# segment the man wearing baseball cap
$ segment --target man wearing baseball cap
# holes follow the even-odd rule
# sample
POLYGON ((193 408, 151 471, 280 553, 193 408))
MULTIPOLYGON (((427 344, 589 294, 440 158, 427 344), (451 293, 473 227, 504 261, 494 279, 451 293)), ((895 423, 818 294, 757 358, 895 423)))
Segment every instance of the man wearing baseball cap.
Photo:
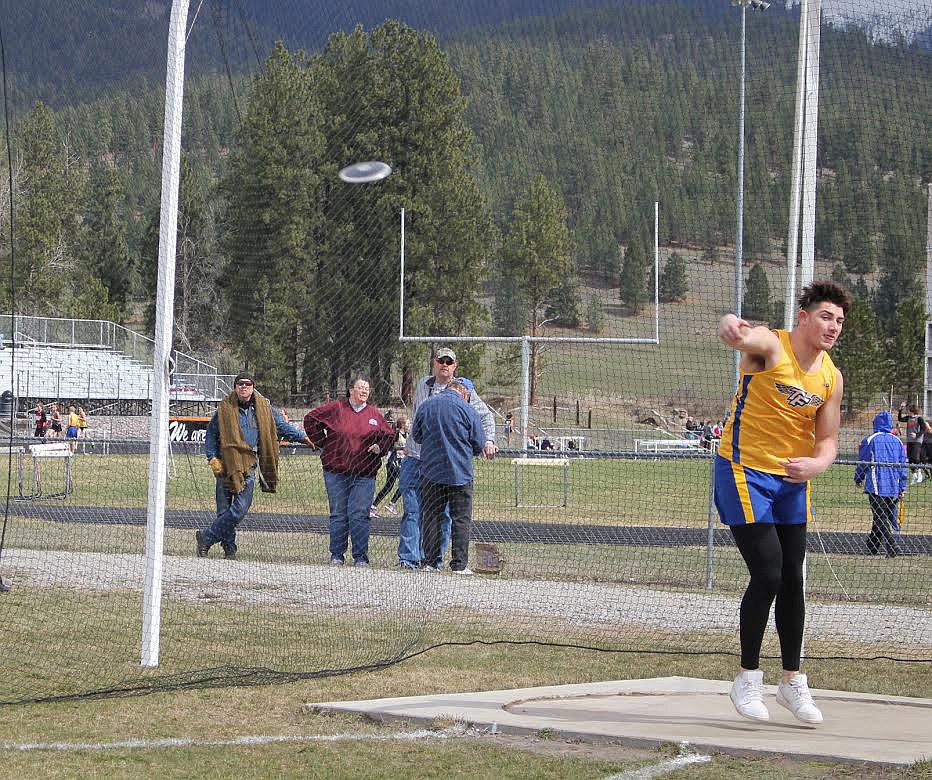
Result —
POLYGON ((258 475, 262 492, 275 492, 278 480, 279 440, 310 443, 305 433, 286 422, 280 411, 255 389, 255 379, 250 373, 240 372, 234 379, 232 392, 222 400, 207 426, 205 450, 209 465, 216 479, 216 497, 217 517, 208 529, 195 531, 197 557, 207 557, 211 546, 220 542, 226 559, 235 559, 237 550, 236 529, 250 508, 258 475))
MULTIPOLYGON (((441 569, 444 555, 450 541, 452 522, 446 510, 438 560, 424 560, 421 541, 420 516, 421 485, 420 447, 410 436, 406 444, 406 456, 401 462, 399 477, 399 486, 405 511, 399 526, 398 566, 405 569, 415 569, 425 565, 441 569)), ((455 375, 458 366, 456 354, 450 347, 439 348, 431 361, 432 374, 423 378, 416 384, 411 415, 413 420, 420 405, 426 400, 443 392, 455 379, 464 385, 468 392, 468 402, 479 415, 486 439, 482 455, 487 459, 494 458, 498 448, 495 443, 496 431, 494 416, 468 380, 455 375)))

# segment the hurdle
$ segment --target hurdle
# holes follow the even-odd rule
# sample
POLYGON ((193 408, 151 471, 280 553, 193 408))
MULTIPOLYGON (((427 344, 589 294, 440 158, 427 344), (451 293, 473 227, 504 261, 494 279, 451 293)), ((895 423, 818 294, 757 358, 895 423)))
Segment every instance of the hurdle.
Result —
POLYGON ((33 483, 31 495, 23 498, 66 498, 72 493, 74 488, 71 471, 73 456, 69 442, 49 442, 30 445, 29 450, 33 460, 33 483), (41 487, 41 472, 40 461, 44 459, 60 459, 64 459, 64 482, 62 491, 43 495, 41 487))
POLYGON ((559 508, 568 506, 569 482, 568 476, 569 464, 569 458, 513 458, 512 462, 515 472, 515 508, 559 508), (522 477, 521 466, 538 466, 562 468, 562 504, 522 504, 522 477))

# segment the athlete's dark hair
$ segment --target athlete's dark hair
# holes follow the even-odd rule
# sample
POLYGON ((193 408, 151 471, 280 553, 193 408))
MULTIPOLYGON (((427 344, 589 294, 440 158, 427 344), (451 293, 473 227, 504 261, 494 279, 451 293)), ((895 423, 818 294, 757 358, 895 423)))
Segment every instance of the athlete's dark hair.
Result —
POLYGON ((801 310, 810 311, 819 303, 831 303, 840 307, 846 316, 851 305, 851 298, 848 292, 841 286, 831 281, 815 281, 803 288, 798 302, 801 310))

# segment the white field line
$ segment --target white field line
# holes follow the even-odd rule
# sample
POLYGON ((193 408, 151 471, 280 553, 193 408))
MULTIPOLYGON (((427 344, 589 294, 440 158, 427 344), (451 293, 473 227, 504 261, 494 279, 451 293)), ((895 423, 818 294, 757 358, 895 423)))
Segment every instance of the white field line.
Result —
POLYGON ((688 765, 711 762, 711 756, 688 752, 685 742, 681 747, 680 756, 652 765, 610 776, 603 780, 649 780, 680 769, 688 765))
POLYGON ((363 734, 303 735, 250 735, 221 740, 170 738, 152 740, 133 739, 101 743, 63 742, 41 743, 0 743, 0 750, 25 752, 36 751, 58 751, 65 752, 200 747, 231 747, 264 745, 280 743, 323 743, 343 741, 363 741, 382 742, 445 739, 465 734, 462 727, 438 731, 424 729, 387 735, 363 734))

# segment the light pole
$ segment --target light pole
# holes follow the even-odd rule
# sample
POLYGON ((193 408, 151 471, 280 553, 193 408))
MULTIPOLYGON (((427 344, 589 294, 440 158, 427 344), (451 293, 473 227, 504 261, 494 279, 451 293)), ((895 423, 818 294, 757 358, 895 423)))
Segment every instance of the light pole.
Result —
MULTIPOLYGON (((738 148, 738 157, 737 172, 738 176, 737 197, 737 222, 735 268, 735 313, 740 318, 742 313, 743 291, 743 226, 744 204, 744 164, 745 142, 745 88, 746 66, 746 13, 748 6, 754 10, 763 11, 769 8, 770 3, 763 0, 731 0, 732 5, 741 8, 740 67, 738 148)), ((739 367, 740 353, 736 351, 734 355, 734 385, 737 392, 740 375, 739 367)))

